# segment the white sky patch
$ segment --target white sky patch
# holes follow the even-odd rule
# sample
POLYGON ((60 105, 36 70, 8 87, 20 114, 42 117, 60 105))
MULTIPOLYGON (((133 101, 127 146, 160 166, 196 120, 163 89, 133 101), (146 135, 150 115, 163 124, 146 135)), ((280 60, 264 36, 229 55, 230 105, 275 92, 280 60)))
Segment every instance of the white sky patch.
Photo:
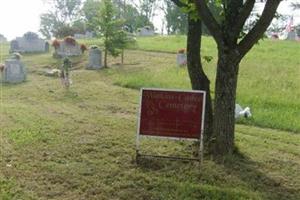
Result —
MULTIPOLYGON (((300 0, 286 0, 281 2, 277 11, 281 14, 284 15, 293 16, 294 18, 294 25, 300 24, 300 10, 293 10, 291 7, 291 3, 300 3, 300 0)), ((262 10, 264 5, 264 3, 258 3, 258 6, 262 12, 262 10)))
MULTIPOLYGON (((38 32, 40 24, 40 15, 48 10, 47 6, 43 2, 43 0, 0 0, 0 33, 2 34, 10 40, 18 36, 21 36, 28 31, 38 32)), ((279 13, 290 15, 294 15, 294 24, 300 24, 300 11, 293 11, 289 6, 291 2, 300 2, 300 0, 290 0, 282 2, 279 8, 279 13)), ((161 12, 157 11, 157 15, 154 18, 154 24, 158 32, 161 32, 161 27, 163 23, 162 16, 161 12)))
POLYGON ((40 24, 40 14, 45 12, 47 10, 45 6, 41 0, 0 0, 0 33, 2 34, 10 40, 18 36, 22 36, 25 32, 30 31, 38 32, 40 24))

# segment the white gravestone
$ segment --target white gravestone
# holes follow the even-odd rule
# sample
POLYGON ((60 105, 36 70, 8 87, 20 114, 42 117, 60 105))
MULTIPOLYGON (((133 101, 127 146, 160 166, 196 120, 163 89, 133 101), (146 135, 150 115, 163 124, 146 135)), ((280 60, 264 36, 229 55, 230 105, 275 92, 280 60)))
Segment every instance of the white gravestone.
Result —
POLYGON ((154 36, 155 34, 154 30, 150 27, 147 26, 145 27, 140 28, 136 31, 138 31, 138 35, 141 36, 154 36))
POLYGON ((287 40, 297 40, 297 34, 295 30, 291 31, 290 31, 287 36, 287 40))
POLYGON ((187 55, 184 53, 178 53, 177 56, 177 65, 180 66, 185 66, 187 63, 187 55))
POLYGON ((95 70, 103 68, 102 67, 102 54, 101 50, 97 47, 92 47, 91 49, 90 47, 89 54, 89 62, 87 68, 88 69, 95 69, 95 70))
POLYGON ((22 82, 26 80, 26 70, 25 66, 20 60, 16 59, 9 59, 5 61, 5 65, 3 73, 3 82, 10 83, 18 83, 22 82))

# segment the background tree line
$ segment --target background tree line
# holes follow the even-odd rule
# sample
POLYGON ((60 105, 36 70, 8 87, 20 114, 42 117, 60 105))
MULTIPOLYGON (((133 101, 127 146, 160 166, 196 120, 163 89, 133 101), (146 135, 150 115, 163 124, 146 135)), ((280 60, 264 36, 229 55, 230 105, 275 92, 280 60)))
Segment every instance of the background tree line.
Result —
MULTIPOLYGON (((154 28, 153 22, 153 18, 158 12, 165 16, 162 19, 162 32, 169 34, 186 34, 188 31, 188 12, 185 8, 179 7, 171 0, 111 0, 118 17, 119 18, 125 20, 123 25, 127 31, 132 33, 137 31, 137 29, 146 26, 154 28)), ((92 22, 94 18, 98 16, 101 9, 101 0, 44 0, 50 7, 49 11, 41 15, 40 31, 44 37, 48 38, 55 37, 60 38, 77 33, 85 33, 88 31, 93 32, 95 28, 92 22)), ((213 1, 208 1, 208 6, 215 17, 220 21, 222 17, 222 9, 213 1)), ((287 19, 282 16, 278 16, 279 20, 271 25, 269 32, 272 31, 277 30, 279 26, 284 30, 287 19)), ((211 35, 205 25, 202 26, 202 34, 211 35)), ((300 8, 299 3, 291 3, 291 7, 296 10, 300 8)), ((252 21, 252 23, 255 23, 255 16, 252 16, 252 21)), ((249 21, 250 26, 247 28, 251 30, 251 23, 249 21)))
MULTIPOLYGON (((77 33, 81 33, 83 34, 89 31, 93 32, 95 28, 93 21, 96 17, 100 15, 102 5, 101 0, 44 0, 50 7, 49 11, 41 15, 40 31, 44 37, 48 39, 52 37, 61 38, 77 33)), ((118 17, 124 20, 124 26, 129 32, 133 33, 139 28, 147 26, 154 28, 153 21, 156 11, 162 13, 164 17, 162 21, 167 34, 186 34, 188 26, 188 17, 185 11, 177 6, 170 0, 133 0, 129 1, 123 0, 112 0, 113 5, 118 17)), ((218 14, 220 11, 213 3, 209 3, 214 13, 218 14)), ((205 35, 210 33, 204 25, 203 32, 205 35)))
MULTIPOLYGON (((94 23, 95 19, 101 15, 101 10, 103 6, 104 8, 104 3, 100 0, 44 0, 49 6, 50 8, 48 12, 41 15, 40 31, 44 37, 48 39, 52 37, 61 38, 78 33, 85 33, 88 31, 92 31, 96 28, 94 23)), ((138 4, 134 4, 131 2, 127 2, 124 0, 112 0, 113 9, 116 13, 116 16, 124 21, 123 25, 128 32, 132 32, 136 31, 139 27, 149 26, 154 28, 153 23, 150 21, 154 14, 154 8, 155 0, 141 0, 138 4)))

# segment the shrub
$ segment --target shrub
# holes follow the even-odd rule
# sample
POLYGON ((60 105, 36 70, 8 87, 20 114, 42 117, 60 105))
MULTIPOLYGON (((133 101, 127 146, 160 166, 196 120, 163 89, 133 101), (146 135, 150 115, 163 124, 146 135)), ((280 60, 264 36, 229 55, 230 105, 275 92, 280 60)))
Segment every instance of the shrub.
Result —
POLYGON ((56 49, 59 48, 60 45, 60 41, 56 39, 52 42, 52 46, 56 49))
POLYGON ((85 44, 81 44, 80 47, 80 48, 83 54, 87 49, 87 46, 85 44))
POLYGON ((180 54, 186 53, 186 49, 184 48, 180 49, 176 52, 180 54))

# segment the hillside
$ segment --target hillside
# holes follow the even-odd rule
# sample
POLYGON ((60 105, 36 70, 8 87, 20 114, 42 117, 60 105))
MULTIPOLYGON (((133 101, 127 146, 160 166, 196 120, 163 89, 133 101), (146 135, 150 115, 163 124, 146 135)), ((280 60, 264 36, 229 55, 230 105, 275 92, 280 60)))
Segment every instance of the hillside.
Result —
MULTIPOLYGON (((58 78, 48 77, 43 74, 46 68, 54 68, 60 65, 61 61, 53 59, 51 54, 24 55, 23 60, 28 68, 28 80, 20 85, 1 85, 0 136, 0 199, 133 199, 229 199, 300 199, 300 100, 300 64, 294 53, 300 49, 299 43, 262 41, 241 65, 238 93, 238 103, 252 108, 254 118, 239 121, 236 130, 236 143, 239 153, 226 159, 225 164, 218 164, 206 157, 202 166, 197 163, 154 159, 144 159, 140 165, 135 164, 135 140, 137 112, 139 104, 139 87, 190 88, 186 68, 176 68, 174 51, 184 46, 185 37, 171 37, 169 38, 138 38, 138 48, 125 51, 125 66, 119 65, 120 58, 109 58, 110 68, 99 71, 90 71, 83 69, 87 63, 87 55, 73 59, 76 70, 71 72, 73 84, 68 92, 62 87, 58 78)), ((190 142, 149 140, 142 144, 144 151, 171 155, 186 154, 194 150, 190 142)), ((203 55, 211 55, 215 57, 214 44, 209 38, 204 38, 203 55)), ((205 69, 213 81, 216 57, 212 63, 205 63, 205 69)), ((1 46, 1 63, 7 56, 7 46, 1 46)), ((89 43, 100 43, 97 41, 85 41, 89 43)))

